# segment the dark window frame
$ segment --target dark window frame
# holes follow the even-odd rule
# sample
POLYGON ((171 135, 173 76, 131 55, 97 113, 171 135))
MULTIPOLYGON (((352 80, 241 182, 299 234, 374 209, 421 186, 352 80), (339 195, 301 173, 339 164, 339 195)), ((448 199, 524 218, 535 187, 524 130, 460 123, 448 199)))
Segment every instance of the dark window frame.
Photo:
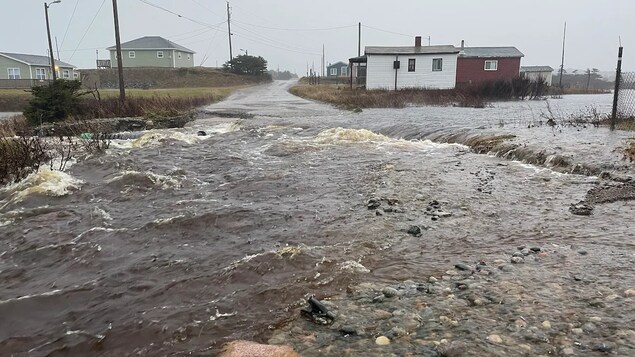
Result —
POLYGON ((436 72, 437 71, 443 71, 443 58, 433 58, 432 65, 432 71, 436 72), (435 66, 435 63, 440 63, 440 65, 439 67, 435 66))
POLYGON ((408 72, 415 72, 416 70, 416 59, 412 59, 412 58, 408 60, 408 72))

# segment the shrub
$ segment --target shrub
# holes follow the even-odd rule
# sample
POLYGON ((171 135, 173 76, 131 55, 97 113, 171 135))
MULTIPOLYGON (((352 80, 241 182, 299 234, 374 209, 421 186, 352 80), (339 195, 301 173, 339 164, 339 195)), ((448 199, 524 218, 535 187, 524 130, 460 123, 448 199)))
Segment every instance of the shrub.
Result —
POLYGON ((59 80, 51 82, 47 85, 32 88, 32 97, 24 111, 24 114, 29 124, 33 126, 39 125, 43 123, 53 123, 65 120, 65 119, 78 113, 80 109, 80 101, 79 96, 83 95, 79 91, 81 87, 81 82, 75 80, 71 81, 67 80, 59 80))

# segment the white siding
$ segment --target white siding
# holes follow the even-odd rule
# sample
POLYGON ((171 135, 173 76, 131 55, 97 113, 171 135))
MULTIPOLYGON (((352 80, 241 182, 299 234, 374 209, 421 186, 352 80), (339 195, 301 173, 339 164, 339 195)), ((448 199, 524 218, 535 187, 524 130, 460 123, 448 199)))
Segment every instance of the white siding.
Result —
POLYGON ((456 81, 457 54, 443 54, 393 55, 387 55, 367 54, 367 76, 366 89, 386 89, 393 90, 395 87, 395 71, 393 68, 393 63, 397 58, 401 62, 400 69, 397 70, 397 89, 414 88, 445 89, 451 89, 455 87, 456 81), (443 71, 432 71, 432 63, 434 58, 443 58, 443 71), (416 59, 415 72, 408 72, 408 59, 416 59))
POLYGON ((552 86, 552 72, 524 72, 523 75, 528 79, 532 81, 537 81, 540 79, 542 79, 546 81, 548 86, 552 86))

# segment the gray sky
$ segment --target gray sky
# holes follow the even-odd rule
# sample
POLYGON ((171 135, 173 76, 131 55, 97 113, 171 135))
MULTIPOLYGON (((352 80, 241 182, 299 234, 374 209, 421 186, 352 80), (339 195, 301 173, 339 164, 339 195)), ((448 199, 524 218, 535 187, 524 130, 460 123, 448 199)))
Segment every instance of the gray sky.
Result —
MULTIPOLYGON (((290 69, 302 75, 313 62, 319 71, 322 45, 326 47, 326 63, 344 60, 357 55, 357 22, 363 22, 362 45, 390 46, 413 45, 413 35, 431 36, 432 44, 459 44, 463 38, 468 46, 515 46, 525 54, 522 65, 549 65, 557 69, 560 64, 563 23, 568 23, 566 68, 597 67, 604 71, 614 70, 619 35, 625 48, 625 69, 635 69, 635 28, 632 17, 635 13, 635 0, 539 0, 527 1, 505 0, 354 0, 231 0, 234 56, 244 49, 251 55, 260 55, 268 60, 270 68, 290 69)), ((206 57, 205 66, 222 65, 228 58, 226 3, 220 0, 119 0, 120 24, 123 42, 147 35, 159 35, 196 51, 195 61, 197 65, 206 57), (183 16, 177 16, 148 5, 144 1, 163 7, 183 16)), ((108 58, 105 48, 114 45, 112 0, 64 0, 59 4, 52 5, 50 11, 52 35, 57 37, 62 60, 83 68, 94 68, 97 48, 101 58, 108 58)), ((0 0, 0 4, 11 5, 0 23, 0 51, 36 54, 46 54, 47 46, 43 2, 33 0, 0 0)))

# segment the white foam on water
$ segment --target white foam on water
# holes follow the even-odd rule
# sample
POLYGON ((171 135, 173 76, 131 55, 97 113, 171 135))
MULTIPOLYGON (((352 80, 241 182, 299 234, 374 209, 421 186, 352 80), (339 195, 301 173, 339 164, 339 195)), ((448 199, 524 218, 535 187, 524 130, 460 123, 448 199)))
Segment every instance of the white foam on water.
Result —
POLYGON ((340 269, 340 270, 347 271, 353 273, 370 273, 370 270, 364 266, 360 263, 355 261, 345 261, 339 265, 340 269))
MULTIPOLYGON (((227 133, 234 132, 241 130, 241 124, 238 122, 230 122, 226 123, 222 123, 211 127, 206 129, 207 128, 202 128, 202 130, 209 134, 210 133, 219 134, 223 134, 227 133)), ((205 138, 207 137, 202 137, 205 138)))
POLYGON ((153 221, 154 224, 159 225, 170 224, 174 222, 176 220, 186 218, 186 216, 184 215, 177 215, 177 216, 161 219, 157 219, 153 221))
POLYGON ((127 170, 122 172, 117 176, 113 178, 106 181, 106 183, 112 183, 129 178, 146 178, 150 180, 154 185, 163 189, 181 189, 181 182, 178 180, 172 177, 164 175, 156 174, 152 172, 142 172, 131 170, 127 170))
POLYGON ((21 181, 2 188, 0 188, 0 192, 6 192, 10 193, 9 198, 0 202, 0 209, 6 208, 6 206, 20 202, 29 195, 36 194, 40 194, 50 196, 59 197, 67 195, 74 191, 79 190, 84 183, 82 180, 75 178, 69 174, 61 171, 52 170, 48 167, 42 167, 36 172, 32 173, 21 181))

